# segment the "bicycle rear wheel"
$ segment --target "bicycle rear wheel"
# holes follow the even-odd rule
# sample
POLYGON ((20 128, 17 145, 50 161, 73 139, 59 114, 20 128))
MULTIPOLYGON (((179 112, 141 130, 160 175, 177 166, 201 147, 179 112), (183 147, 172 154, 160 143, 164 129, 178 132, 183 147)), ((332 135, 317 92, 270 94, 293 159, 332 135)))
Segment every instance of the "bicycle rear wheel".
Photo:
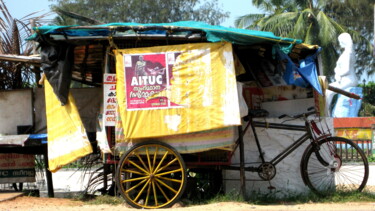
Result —
POLYGON ((337 192, 341 192, 362 191, 368 181, 369 168, 367 159, 362 149, 356 144, 350 140, 339 137, 332 137, 318 141, 318 147, 314 147, 312 143, 309 145, 304 154, 301 161, 301 175, 306 185, 315 193, 319 195, 328 195, 337 192))

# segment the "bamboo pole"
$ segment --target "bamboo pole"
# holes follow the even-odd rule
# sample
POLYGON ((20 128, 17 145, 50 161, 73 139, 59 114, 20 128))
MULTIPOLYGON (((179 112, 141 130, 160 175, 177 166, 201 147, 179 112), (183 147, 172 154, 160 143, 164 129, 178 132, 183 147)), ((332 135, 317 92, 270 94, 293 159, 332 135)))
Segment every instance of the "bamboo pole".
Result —
POLYGON ((8 61, 21 62, 30 63, 36 65, 40 64, 41 62, 41 57, 39 56, 24 56, 9 54, 0 54, 0 60, 8 61))

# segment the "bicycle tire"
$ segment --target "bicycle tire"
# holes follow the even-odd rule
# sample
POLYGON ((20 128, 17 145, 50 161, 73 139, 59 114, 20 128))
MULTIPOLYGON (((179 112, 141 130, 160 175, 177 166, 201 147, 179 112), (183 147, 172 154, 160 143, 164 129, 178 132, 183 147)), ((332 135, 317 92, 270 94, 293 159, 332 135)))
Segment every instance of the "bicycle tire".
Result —
POLYGON ((306 185, 315 193, 322 196, 330 195, 337 192, 349 192, 362 191, 366 185, 369 173, 369 168, 367 159, 362 149, 352 141, 341 137, 329 137, 318 142, 318 147, 311 144, 307 147, 301 161, 301 176, 306 185), (319 161, 317 154, 318 152, 325 161, 319 161), (345 151, 337 146, 345 146, 345 151), (326 166, 322 165, 325 162, 329 164, 326 166))
POLYGON ((153 208, 164 208, 169 207, 178 201, 184 192, 186 185, 186 181, 187 177, 186 172, 186 166, 180 154, 174 148, 167 144, 156 141, 145 141, 145 142, 135 145, 123 155, 121 157, 116 173, 116 183, 120 193, 129 205, 136 208, 144 208, 148 209, 153 208))

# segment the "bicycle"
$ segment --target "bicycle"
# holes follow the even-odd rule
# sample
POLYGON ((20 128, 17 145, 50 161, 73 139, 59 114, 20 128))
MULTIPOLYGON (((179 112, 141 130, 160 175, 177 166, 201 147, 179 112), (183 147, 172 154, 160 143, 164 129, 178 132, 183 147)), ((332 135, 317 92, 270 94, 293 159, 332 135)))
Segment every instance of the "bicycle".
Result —
POLYGON ((255 166, 245 167, 245 171, 257 172, 259 176, 262 180, 269 181, 276 175, 276 165, 300 146, 308 140, 310 140, 310 143, 305 150, 302 156, 300 166, 301 176, 305 184, 315 193, 319 195, 328 195, 337 192, 362 191, 367 183, 369 172, 369 168, 367 159, 362 149, 352 141, 341 137, 336 137, 326 132, 322 132, 317 125, 316 121, 308 117, 316 113, 310 109, 305 113, 294 116, 281 115, 280 119, 287 117, 291 120, 298 119, 303 119, 306 125, 295 125, 279 123, 270 123, 254 121, 254 118, 267 116, 268 112, 262 109, 256 110, 249 110, 249 114, 246 118, 248 123, 244 130, 245 131, 251 126, 261 161, 260 166, 255 166), (255 127, 260 127, 286 130, 305 131, 303 135, 277 155, 270 161, 265 161, 262 149, 256 132, 255 127), (344 145, 346 154, 339 148, 344 145))

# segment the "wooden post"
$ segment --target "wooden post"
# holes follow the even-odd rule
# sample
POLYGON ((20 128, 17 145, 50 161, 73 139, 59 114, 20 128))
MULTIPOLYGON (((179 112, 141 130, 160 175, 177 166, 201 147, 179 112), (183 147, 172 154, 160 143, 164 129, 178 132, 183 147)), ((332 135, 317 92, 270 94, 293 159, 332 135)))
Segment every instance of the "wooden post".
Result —
POLYGON ((246 196, 246 185, 245 180, 246 182, 245 170, 244 153, 244 147, 243 136, 243 132, 242 125, 240 126, 238 126, 239 144, 240 156, 240 193, 245 200, 246 196))
MULTIPOLYGON (((52 178, 52 174, 49 170, 48 157, 48 150, 45 150, 45 153, 43 154, 45 166, 46 177, 47 181, 48 197, 53 198, 54 196, 53 182, 52 178)), ((47 146, 46 147, 47 149, 47 146)))
MULTIPOLYGON (((109 164, 104 163, 103 166, 103 187, 104 191, 107 191, 108 190, 108 176, 107 176, 109 172, 109 166, 110 168, 109 164)), ((105 193, 108 194, 107 192, 105 193)))

